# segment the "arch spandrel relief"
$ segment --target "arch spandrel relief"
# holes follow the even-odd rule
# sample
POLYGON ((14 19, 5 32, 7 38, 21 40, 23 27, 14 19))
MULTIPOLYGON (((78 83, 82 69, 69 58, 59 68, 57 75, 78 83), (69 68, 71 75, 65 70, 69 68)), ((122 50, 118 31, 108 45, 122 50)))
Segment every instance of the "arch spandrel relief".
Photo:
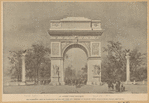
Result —
POLYGON ((62 54, 61 54, 63 58, 65 53, 65 52, 70 49, 73 48, 78 48, 82 49, 86 54, 88 58, 90 56, 90 52, 88 48, 84 45, 80 43, 70 43, 66 44, 66 45, 62 50, 62 54))

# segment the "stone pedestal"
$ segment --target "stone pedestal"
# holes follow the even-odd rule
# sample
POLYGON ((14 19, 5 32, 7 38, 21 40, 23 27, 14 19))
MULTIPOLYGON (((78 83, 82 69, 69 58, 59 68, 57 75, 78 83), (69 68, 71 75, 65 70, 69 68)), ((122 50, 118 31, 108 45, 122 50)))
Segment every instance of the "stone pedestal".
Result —
POLYGON ((60 59, 52 59, 51 62, 51 80, 50 84, 55 85, 65 85, 64 79, 64 75, 63 64, 63 59, 59 58, 60 59))
POLYGON ((25 82, 21 82, 21 83, 18 84, 20 85, 26 85, 26 83, 25 82))
POLYGON ((130 65, 129 67, 130 63, 129 65, 129 59, 130 57, 128 52, 126 55, 127 64, 126 62, 126 84, 130 84, 130 65))
POLYGON ((53 86, 60 85, 59 79, 58 78, 60 77, 57 76, 55 76, 51 78, 52 80, 50 84, 55 85, 53 86))
POLYGON ((89 58, 88 61, 88 69, 87 74, 88 72, 87 81, 87 85, 100 85, 101 83, 101 72, 97 75, 98 74, 94 74, 94 71, 95 67, 93 66, 98 65, 101 67, 101 60, 98 59, 100 58, 89 58))
POLYGON ((87 85, 92 85, 92 82, 88 81, 87 80, 87 85))

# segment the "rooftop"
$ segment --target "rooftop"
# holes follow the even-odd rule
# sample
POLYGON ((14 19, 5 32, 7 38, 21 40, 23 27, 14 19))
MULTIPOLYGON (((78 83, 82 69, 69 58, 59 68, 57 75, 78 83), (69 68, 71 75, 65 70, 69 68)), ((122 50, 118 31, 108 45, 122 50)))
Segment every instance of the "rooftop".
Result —
POLYGON ((90 21, 92 20, 84 17, 66 17, 68 18, 64 18, 59 21, 90 21))

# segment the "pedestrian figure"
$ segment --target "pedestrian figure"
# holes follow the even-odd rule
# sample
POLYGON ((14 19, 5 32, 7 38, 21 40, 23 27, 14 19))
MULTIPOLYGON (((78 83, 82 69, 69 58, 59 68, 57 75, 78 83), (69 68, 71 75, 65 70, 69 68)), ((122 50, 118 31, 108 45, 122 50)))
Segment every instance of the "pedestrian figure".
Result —
POLYGON ((118 81, 118 92, 120 92, 120 87, 121 83, 122 82, 118 81))
POLYGON ((135 85, 136 84, 135 79, 133 83, 135 85))
POLYGON ((120 81, 117 81, 116 84, 116 91, 119 92, 120 92, 120 81))
POLYGON ((113 89, 114 89, 114 85, 113 85, 112 81, 108 81, 107 83, 108 85, 108 89, 112 88, 113 89))
POLYGON ((113 85, 114 88, 112 89, 116 90, 116 82, 114 80, 113 85))
POLYGON ((124 88, 123 84, 121 84, 121 90, 122 92, 125 91, 125 86, 124 88))

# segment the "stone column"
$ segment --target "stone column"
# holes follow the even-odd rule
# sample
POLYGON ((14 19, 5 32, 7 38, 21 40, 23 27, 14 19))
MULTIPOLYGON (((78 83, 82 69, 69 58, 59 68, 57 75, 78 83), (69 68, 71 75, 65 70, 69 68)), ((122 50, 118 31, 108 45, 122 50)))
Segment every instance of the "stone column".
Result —
POLYGON ((25 69, 25 55, 27 54, 23 53, 22 56, 22 84, 21 82, 22 86, 24 84, 25 86, 26 77, 25 79, 26 74, 25 69))
POLYGON ((126 61, 127 59, 126 68, 126 83, 127 85, 130 81, 130 66, 128 65, 130 65, 129 61, 130 55, 129 57, 129 53, 126 53, 126 61))

